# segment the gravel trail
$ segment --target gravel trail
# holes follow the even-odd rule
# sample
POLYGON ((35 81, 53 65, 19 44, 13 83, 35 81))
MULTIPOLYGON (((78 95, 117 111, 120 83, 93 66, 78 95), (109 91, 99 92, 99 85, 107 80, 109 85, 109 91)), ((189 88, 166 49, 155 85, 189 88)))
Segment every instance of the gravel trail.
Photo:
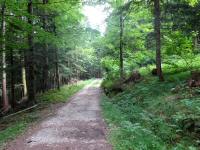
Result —
POLYGON ((96 80, 90 84, 83 89, 72 97, 70 101, 63 106, 57 110, 56 115, 49 118, 43 121, 34 127, 28 130, 26 133, 10 143, 5 150, 113 150, 106 140, 106 133, 107 131, 106 126, 101 116, 100 101, 101 90, 99 86, 101 81, 96 80))

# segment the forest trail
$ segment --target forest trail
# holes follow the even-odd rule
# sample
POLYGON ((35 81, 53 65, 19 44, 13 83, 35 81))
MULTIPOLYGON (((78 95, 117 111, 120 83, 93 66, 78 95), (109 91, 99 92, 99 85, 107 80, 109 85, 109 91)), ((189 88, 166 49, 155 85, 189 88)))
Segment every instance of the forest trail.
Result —
POLYGON ((25 134, 9 144, 6 150, 110 150, 112 149, 106 140, 106 126, 101 116, 100 107, 100 100, 101 90, 99 86, 100 84, 100 80, 96 80, 88 85, 82 90, 76 94, 71 98, 70 102, 65 105, 56 111, 56 115, 45 120, 32 129, 29 129, 25 134))

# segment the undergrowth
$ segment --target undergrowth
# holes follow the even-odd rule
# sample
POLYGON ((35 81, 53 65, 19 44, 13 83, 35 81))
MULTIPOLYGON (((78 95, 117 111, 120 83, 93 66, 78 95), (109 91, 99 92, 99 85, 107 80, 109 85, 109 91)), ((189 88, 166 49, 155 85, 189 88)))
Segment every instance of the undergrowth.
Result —
POLYGON ((168 75, 165 82, 158 82, 156 77, 145 76, 142 82, 132 85, 131 85, 123 92, 111 97, 103 96, 102 104, 103 110, 103 114, 111 128, 110 140, 115 150, 194 150, 199 149, 200 137, 198 130, 200 131, 200 125, 191 131, 189 129, 192 125, 190 121, 196 121, 200 122, 200 89, 197 88, 193 89, 188 88, 185 82, 188 77, 188 72, 182 72, 180 73, 168 75))
POLYGON ((51 103, 66 102, 66 100, 70 97, 75 93, 81 89, 87 84, 91 82, 93 80, 88 80, 86 81, 81 81, 75 84, 63 86, 60 90, 50 90, 43 94, 39 95, 38 94, 38 98, 39 102, 46 103, 51 103))

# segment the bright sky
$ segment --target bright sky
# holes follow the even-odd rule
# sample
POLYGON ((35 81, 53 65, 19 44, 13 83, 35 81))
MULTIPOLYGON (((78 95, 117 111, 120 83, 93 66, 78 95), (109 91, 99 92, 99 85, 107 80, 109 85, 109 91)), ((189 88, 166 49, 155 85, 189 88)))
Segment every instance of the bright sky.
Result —
POLYGON ((105 9, 105 6, 101 5, 93 6, 86 6, 88 5, 84 6, 83 11, 84 15, 87 17, 89 25, 93 28, 98 30, 102 33, 104 33, 106 29, 106 24, 105 19, 107 18, 108 14, 104 9, 105 9))

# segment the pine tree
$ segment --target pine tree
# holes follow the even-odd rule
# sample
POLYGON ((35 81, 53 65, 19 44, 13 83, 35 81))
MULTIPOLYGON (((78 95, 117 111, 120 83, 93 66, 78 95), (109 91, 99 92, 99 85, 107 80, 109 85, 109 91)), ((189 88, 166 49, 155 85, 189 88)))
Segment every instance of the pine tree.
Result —
POLYGON ((160 13, 161 15, 160 8, 160 0, 154 0, 154 11, 155 19, 154 26, 155 30, 156 46, 156 61, 157 75, 159 76, 159 80, 162 81, 164 80, 164 77, 163 76, 161 62, 162 64, 161 59, 161 35, 160 30, 161 24, 160 13))
POLYGON ((1 21, 1 35, 2 41, 1 41, 2 57, 2 70, 3 68, 2 75, 2 92, 3 104, 3 108, 4 112, 7 112, 9 110, 10 106, 7 93, 7 82, 6 65, 6 46, 5 41, 6 43, 5 39, 6 33, 6 22, 5 18, 6 6, 6 1, 3 1, 1 5, 1 18, 2 16, 1 21))

